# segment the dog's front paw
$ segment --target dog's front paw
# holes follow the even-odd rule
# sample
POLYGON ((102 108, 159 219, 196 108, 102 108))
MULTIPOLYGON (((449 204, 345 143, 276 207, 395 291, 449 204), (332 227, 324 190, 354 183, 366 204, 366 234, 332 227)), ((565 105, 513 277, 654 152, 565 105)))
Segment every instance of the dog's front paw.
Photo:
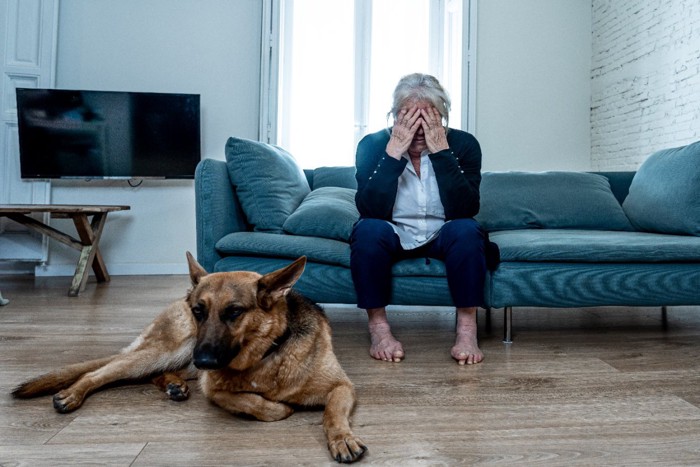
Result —
POLYGON ((189 389, 186 383, 183 381, 179 383, 172 382, 168 384, 165 391, 167 395, 171 400, 176 401, 183 401, 189 399, 189 389))
POLYGON ((84 399, 85 398, 73 392, 66 391, 62 391, 54 395, 53 400, 53 405, 56 411, 60 413, 68 413, 73 411, 77 409, 82 405, 84 399))
POLYGON ((338 462, 343 463, 351 463, 360 459, 367 450, 367 448, 362 441, 362 440, 351 433, 337 436, 332 440, 329 440, 328 446, 332 457, 338 462))
POLYGON ((291 407, 283 403, 268 403, 260 413, 256 413, 254 416, 258 419, 262 421, 272 422, 273 421, 279 421, 287 418, 294 413, 294 409, 291 407))

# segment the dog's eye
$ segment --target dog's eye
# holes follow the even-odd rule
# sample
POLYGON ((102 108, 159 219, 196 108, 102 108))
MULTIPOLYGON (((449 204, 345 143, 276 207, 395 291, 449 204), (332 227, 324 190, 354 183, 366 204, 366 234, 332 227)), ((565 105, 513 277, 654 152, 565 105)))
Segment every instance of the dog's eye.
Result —
POLYGON ((245 308, 239 306, 231 305, 226 308, 221 314, 221 320, 230 322, 234 320, 240 316, 245 310, 245 308))
POLYGON ((204 306, 200 304, 195 304, 191 309, 193 315, 196 320, 201 322, 202 321, 206 318, 206 310, 204 306))

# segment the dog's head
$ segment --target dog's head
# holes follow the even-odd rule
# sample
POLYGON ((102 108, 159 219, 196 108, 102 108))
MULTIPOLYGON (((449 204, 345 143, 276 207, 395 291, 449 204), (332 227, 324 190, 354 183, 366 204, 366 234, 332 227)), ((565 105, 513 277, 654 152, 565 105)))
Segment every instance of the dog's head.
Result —
POLYGON ((287 331, 286 296, 303 272, 307 257, 301 257, 288 266, 265 275, 252 272, 228 272, 208 274, 187 251, 187 256, 192 287, 186 298, 197 326, 197 338, 192 360, 197 368, 208 370, 230 367, 239 370, 247 368, 261 359, 274 344, 276 340, 287 331))

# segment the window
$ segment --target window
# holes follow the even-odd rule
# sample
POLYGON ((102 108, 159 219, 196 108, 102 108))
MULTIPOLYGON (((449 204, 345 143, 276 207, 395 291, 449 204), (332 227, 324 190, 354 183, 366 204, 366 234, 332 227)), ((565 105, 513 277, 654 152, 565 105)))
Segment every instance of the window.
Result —
POLYGON ((470 24, 475 17, 472 0, 344 0, 330 2, 326 0, 267 0, 264 12, 264 39, 262 76, 261 140, 284 147, 306 168, 334 165, 353 165, 355 148, 362 136, 387 127, 387 113, 391 107, 391 94, 400 77, 413 72, 434 74, 447 89, 452 99, 450 126, 470 130, 473 125, 473 83, 474 31, 470 24))

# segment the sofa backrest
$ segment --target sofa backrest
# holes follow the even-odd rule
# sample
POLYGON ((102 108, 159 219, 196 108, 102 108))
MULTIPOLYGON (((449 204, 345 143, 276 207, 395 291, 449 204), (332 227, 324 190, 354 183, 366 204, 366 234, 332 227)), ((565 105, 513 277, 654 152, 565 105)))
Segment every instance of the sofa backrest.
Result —
MULTIPOLYGON (((487 230, 526 228, 590 228, 604 230, 631 230, 631 226, 625 216, 621 205, 628 193, 635 172, 596 172, 586 173, 569 171, 565 172, 484 172, 481 193, 481 211, 477 218, 487 230)), ((328 186, 356 189, 355 167, 323 167, 304 171, 312 190, 328 186)))
POLYGON ((304 172, 312 190, 322 187, 329 186, 333 186, 345 188, 357 189, 357 185, 355 177, 355 166, 336 166, 334 167, 321 167, 314 169, 305 169, 304 172))
POLYGON ((622 171, 620 172, 592 172, 606 177, 610 183, 611 191, 621 205, 629 193, 630 186, 636 172, 632 171, 622 171))
MULTIPOLYGON (((534 229, 551 228, 558 229, 633 230, 623 210, 620 200, 612 191, 609 178, 601 174, 570 171, 525 172, 508 171, 506 172, 483 172, 480 190, 481 199, 480 210, 475 218, 488 231, 522 229, 534 229)), ((620 197, 624 195, 624 179, 613 177, 616 182, 617 189, 620 197)))
MULTIPOLYGON (((311 188, 314 189, 323 186, 336 186, 356 189, 355 170, 354 166, 339 166, 335 167, 322 167, 314 169, 305 169, 304 172, 311 188)), ((597 174, 602 175, 607 178, 610 184, 611 190, 621 205, 629 192, 629 187, 636 172, 630 171, 623 172, 591 172, 597 174)))

